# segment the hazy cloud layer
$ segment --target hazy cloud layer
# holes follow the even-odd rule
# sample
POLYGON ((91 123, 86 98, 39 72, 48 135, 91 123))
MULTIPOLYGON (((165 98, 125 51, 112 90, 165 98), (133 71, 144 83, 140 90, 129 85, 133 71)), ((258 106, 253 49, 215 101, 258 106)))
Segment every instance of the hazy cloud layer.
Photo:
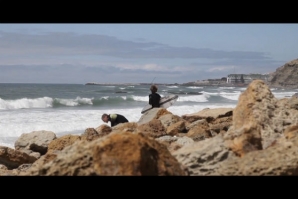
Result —
POLYGON ((44 34, 11 33, 0 31, 0 73, 1 82, 71 83, 100 82, 146 82, 157 76, 164 82, 172 83, 175 82, 181 83, 200 79, 215 78, 221 78, 235 71, 239 73, 250 73, 257 72, 261 73, 272 72, 278 67, 284 64, 284 62, 273 60, 270 55, 264 52, 232 51, 226 51, 206 48, 176 47, 154 42, 130 41, 121 40, 114 37, 103 35, 82 35, 71 33, 62 33, 52 32, 44 34))

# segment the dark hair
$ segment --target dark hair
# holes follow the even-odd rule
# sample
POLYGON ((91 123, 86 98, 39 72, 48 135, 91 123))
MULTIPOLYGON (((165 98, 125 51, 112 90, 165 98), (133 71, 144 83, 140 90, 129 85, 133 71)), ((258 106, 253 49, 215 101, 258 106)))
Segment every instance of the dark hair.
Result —
POLYGON ((102 119, 107 116, 109 115, 105 113, 102 115, 102 119))
POLYGON ((151 85, 150 90, 153 92, 157 92, 158 89, 156 85, 151 85))

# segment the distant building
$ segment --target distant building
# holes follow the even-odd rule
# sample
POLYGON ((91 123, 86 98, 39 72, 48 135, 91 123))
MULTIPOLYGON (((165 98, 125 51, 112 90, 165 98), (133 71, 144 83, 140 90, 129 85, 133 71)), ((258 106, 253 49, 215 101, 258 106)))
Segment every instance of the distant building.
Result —
POLYGON ((225 82, 230 83, 232 83, 247 84, 251 82, 256 79, 258 79, 262 80, 266 82, 268 81, 269 75, 267 74, 229 74, 227 77, 227 81, 225 82))

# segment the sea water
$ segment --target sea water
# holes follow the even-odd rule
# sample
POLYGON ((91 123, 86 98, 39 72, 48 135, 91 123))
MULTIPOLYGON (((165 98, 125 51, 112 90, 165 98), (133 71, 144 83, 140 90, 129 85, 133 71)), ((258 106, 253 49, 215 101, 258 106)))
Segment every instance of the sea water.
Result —
MULTIPOLYGON (((96 128, 105 123, 100 119, 103 113, 111 114, 116 113, 124 115, 131 122, 138 122, 141 116, 142 109, 148 104, 150 91, 150 85, 131 84, 127 85, 95 85, 73 84, 6 84, 2 83, 0 86, 0 146, 6 146, 14 148, 14 143, 23 133, 27 133, 44 130, 54 132, 59 137, 67 134, 80 135, 84 132, 86 128, 96 128)), ((176 115, 180 116, 197 112, 207 108, 233 108, 237 105, 239 96, 247 87, 222 87, 210 86, 158 85, 158 92, 162 97, 174 93, 179 96, 178 100, 170 107, 166 109, 176 115)), ((298 91, 297 89, 288 90, 271 88, 271 90, 275 97, 279 99, 291 96, 298 91)))

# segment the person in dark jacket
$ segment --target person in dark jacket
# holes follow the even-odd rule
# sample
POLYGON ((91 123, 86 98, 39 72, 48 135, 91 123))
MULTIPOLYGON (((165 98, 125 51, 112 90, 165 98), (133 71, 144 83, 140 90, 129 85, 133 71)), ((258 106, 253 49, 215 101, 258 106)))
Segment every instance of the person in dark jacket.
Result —
POLYGON ((152 108, 159 108, 160 106, 159 102, 161 98, 161 97, 157 92, 158 89, 156 85, 152 85, 150 88, 151 92, 151 94, 149 94, 149 104, 152 105, 152 108))
POLYGON ((124 123, 129 122, 123 115, 117 114, 108 114, 104 113, 102 116, 102 121, 106 123, 111 122, 111 127, 118 125, 120 123, 124 123))

